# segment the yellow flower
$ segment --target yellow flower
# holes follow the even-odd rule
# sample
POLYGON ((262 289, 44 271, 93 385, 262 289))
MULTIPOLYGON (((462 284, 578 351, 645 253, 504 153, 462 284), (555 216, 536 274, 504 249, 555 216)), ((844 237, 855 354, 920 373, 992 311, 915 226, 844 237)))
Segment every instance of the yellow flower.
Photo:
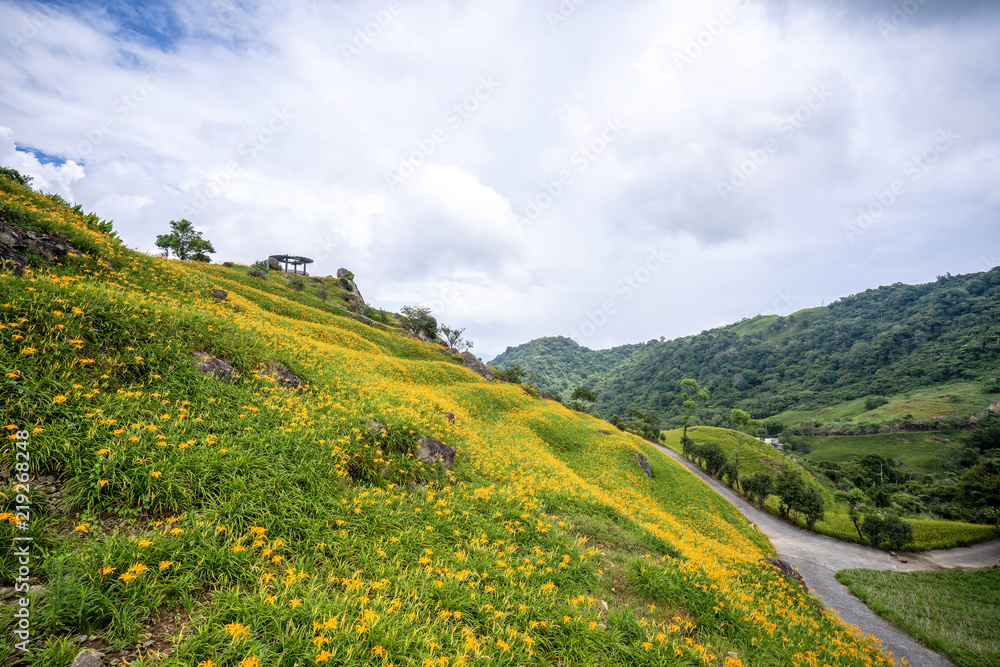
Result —
POLYGON ((238 667, 259 667, 260 661, 257 657, 253 656, 249 656, 243 660, 239 663, 238 662, 238 667))
POLYGON ((245 626, 240 623, 232 623, 225 626, 229 635, 235 639, 239 639, 249 634, 247 626, 245 626))
POLYGON ((317 655, 316 659, 316 663, 328 661, 333 654, 326 650, 324 650, 319 654, 317 655))
POLYGON ((87 531, 91 525, 91 523, 87 522, 77 525, 74 529, 74 531, 84 532, 88 532, 87 531))
POLYGON ((66 402, 67 398, 63 395, 59 395, 53 398, 53 403, 57 404, 61 404, 66 402))
POLYGON ((144 548, 149 547, 152 543, 153 542, 147 539, 144 539, 138 543, 139 548, 144 548))
POLYGON ((181 534, 185 531, 184 530, 179 528, 174 528, 169 532, 173 535, 177 535, 181 534))
POLYGON ((162 472, 158 471, 153 471, 150 475, 154 478, 159 478, 162 474, 162 472))
POLYGON ((32 347, 27 347, 22 350, 22 354, 29 355, 33 355, 36 351, 37 353, 37 349, 32 347))
POLYGON ((302 604, 302 600, 297 598, 296 599, 292 599, 289 603, 290 606, 293 610, 302 604))
POLYGON ((111 574, 117 569, 113 567, 106 567, 101 570, 102 575, 106 575, 111 574))
POLYGON ((161 561, 159 564, 159 569, 161 570, 169 568, 173 563, 173 561, 161 561))
POLYGON ((241 545, 237 545, 232 548, 232 553, 237 553, 241 552, 245 550, 245 547, 241 545))
POLYGON ((102 479, 98 481, 99 486, 103 488, 104 486, 108 484, 108 480, 104 479, 102 479))

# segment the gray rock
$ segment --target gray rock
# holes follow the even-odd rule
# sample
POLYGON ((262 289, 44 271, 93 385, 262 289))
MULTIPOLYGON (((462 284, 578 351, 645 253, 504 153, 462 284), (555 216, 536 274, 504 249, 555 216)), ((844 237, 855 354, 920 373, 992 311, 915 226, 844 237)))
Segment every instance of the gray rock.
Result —
POLYGON ((226 301, 228 297, 228 293, 224 290, 220 289, 213 289, 210 294, 214 298, 220 301, 226 301))
POLYGON ((456 452, 456 449, 449 446, 441 442, 423 437, 418 441, 417 456, 418 460, 425 463, 435 463, 440 462, 445 469, 449 469, 453 464, 456 452))
POLYGON ((217 380, 224 382, 230 382, 234 381, 239 377, 237 372, 228 362, 209 354, 195 352, 193 356, 199 371, 203 373, 212 373, 217 380))
POLYGON ((103 654, 92 649, 83 649, 76 655, 70 667, 101 667, 103 654))
POLYGON ((279 384, 288 389, 294 390, 306 384, 298 377, 280 363, 275 362, 268 366, 266 370, 259 374, 263 377, 269 377, 279 384))
POLYGON ((609 436, 611 435, 610 432, 607 431, 599 428, 598 433, 605 436, 609 436))
POLYGON ((474 356, 471 352, 467 350, 461 354, 463 361, 463 365, 486 379, 486 380, 491 381, 495 379, 494 375, 486 365, 474 356))
POLYGON ((235 265, 231 262, 227 261, 225 262, 223 262, 223 266, 227 268, 234 268, 235 265))
POLYGON ((637 459, 640 467, 641 467, 648 478, 653 478, 653 472, 649 460, 640 452, 636 452, 637 459))
POLYGON ((374 421, 370 421, 367 423, 367 427, 373 434, 378 435, 386 429, 385 425, 374 421))
POLYGON ((454 424, 455 421, 455 417, 454 413, 449 411, 445 413, 445 417, 449 420, 450 423, 454 424))

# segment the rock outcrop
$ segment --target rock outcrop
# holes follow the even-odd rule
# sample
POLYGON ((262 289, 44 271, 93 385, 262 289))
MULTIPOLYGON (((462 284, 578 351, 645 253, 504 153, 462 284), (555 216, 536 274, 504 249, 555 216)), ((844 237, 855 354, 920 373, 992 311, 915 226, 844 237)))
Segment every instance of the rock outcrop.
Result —
POLYGON ((461 354, 463 361, 463 365, 484 378, 489 381, 493 381, 495 377, 491 370, 481 361, 473 355, 470 351, 467 350, 461 354))
POLYGON ((269 378, 287 389, 293 390, 297 389, 305 384, 301 379, 280 363, 275 362, 269 364, 259 375, 263 377, 269 378))
POLYGON ((417 453, 417 457, 421 462, 434 464, 440 462, 445 469, 449 469, 453 464, 456 452, 456 449, 449 446, 441 442, 424 437, 418 441, 417 453))
POLYGON ((648 478, 653 478, 653 472, 649 460, 640 452, 636 452, 637 459, 640 466, 648 478))
POLYGON ((14 275, 20 277, 29 264, 23 253, 30 251, 35 253, 54 263, 61 261, 63 257, 74 252, 78 253, 66 237, 48 234, 0 222, 0 263, 6 264, 7 270, 13 271, 14 275))
POLYGON ((195 352, 193 357, 199 371, 203 373, 211 373, 218 380, 224 382, 234 382, 239 376, 238 372, 229 363, 222 359, 209 354, 195 352))

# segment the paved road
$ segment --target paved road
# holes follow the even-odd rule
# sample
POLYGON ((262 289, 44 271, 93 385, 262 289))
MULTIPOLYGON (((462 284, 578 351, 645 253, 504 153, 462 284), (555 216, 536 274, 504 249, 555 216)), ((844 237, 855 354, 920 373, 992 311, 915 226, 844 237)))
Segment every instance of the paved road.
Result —
POLYGON ((885 621, 849 592, 834 576, 838 570, 853 568, 905 571, 928 571, 952 568, 975 569, 1000 564, 1000 540, 993 540, 968 547, 894 556, 880 550, 842 541, 795 527, 758 508, 673 450, 656 445, 659 449, 685 466, 731 502, 770 539, 780 558, 795 566, 815 595, 820 596, 825 604, 845 621, 878 638, 897 660, 902 657, 913 667, 948 667, 952 665, 948 660, 924 646, 885 621))

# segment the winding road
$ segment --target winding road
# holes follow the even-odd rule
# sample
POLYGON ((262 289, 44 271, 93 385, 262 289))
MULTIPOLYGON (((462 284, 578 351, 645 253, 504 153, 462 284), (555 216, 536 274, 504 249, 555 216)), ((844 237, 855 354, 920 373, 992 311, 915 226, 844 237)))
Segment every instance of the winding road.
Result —
POLYGON ((853 568, 917 572, 950 569, 972 570, 1000 564, 1000 539, 952 549, 894 555, 876 549, 842 541, 798 528, 758 508, 673 450, 655 444, 660 450, 686 467, 734 505, 770 539, 781 559, 796 567, 813 593, 846 622, 879 639, 885 650, 890 651, 895 659, 905 658, 912 667, 953 667, 950 661, 924 646, 884 620, 853 595, 834 576, 838 570, 853 568))

